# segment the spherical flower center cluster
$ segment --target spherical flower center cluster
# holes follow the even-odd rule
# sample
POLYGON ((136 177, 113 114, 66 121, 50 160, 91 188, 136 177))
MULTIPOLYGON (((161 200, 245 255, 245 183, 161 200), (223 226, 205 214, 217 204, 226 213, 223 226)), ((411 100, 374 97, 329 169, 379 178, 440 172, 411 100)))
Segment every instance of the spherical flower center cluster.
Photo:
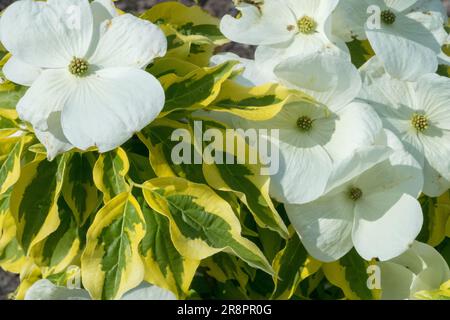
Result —
POLYGON ((84 75, 88 72, 89 68, 89 65, 87 61, 83 59, 74 57, 69 66, 69 72, 74 75, 80 77, 84 75))
POLYGON ((300 19, 299 19, 297 23, 298 27, 300 33, 306 34, 310 34, 314 32, 315 32, 316 28, 317 28, 317 24, 313 18, 306 16, 304 16, 300 19))
POLYGON ((419 132, 423 132, 428 129, 429 125, 429 124, 428 120, 426 116, 422 114, 419 114, 415 113, 412 118, 411 121, 412 124, 415 129, 419 132))
POLYGON ((354 187, 350 189, 348 195, 349 197, 352 201, 356 201, 360 199, 363 195, 363 194, 362 190, 356 187, 354 187))
POLYGON ((389 25, 393 24, 396 20, 396 16, 395 13, 390 10, 383 10, 381 13, 381 19, 384 23, 389 25))
POLYGON ((306 116, 301 116, 303 117, 298 118, 297 122, 297 126, 301 131, 306 132, 311 130, 312 129, 313 121, 312 119, 306 116))

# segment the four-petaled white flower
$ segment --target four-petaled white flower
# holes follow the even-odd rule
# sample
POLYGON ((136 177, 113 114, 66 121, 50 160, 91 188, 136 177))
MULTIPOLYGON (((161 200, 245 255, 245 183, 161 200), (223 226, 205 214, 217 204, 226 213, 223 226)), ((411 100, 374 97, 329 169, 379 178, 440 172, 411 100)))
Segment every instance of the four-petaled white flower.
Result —
POLYGON ((350 42, 353 38, 368 39, 374 51, 384 64, 386 69, 393 77, 404 80, 413 80, 426 73, 432 73, 437 70, 439 57, 444 58, 441 48, 447 37, 443 26, 445 20, 443 14, 436 9, 437 5, 442 8, 442 3, 413 0, 341 0, 333 14, 333 33, 350 42))
POLYGON ((106 152, 119 146, 158 116, 164 104, 164 92, 158 80, 143 70, 154 58, 165 55, 167 45, 165 36, 157 26, 128 14, 117 16, 110 0, 95 1, 91 5, 88 0, 49 0, 45 2, 35 2, 31 0, 22 0, 14 3, 6 9, 0 20, 1 42, 12 55, 3 70, 6 77, 13 82, 30 87, 16 107, 21 119, 32 124, 38 137, 46 147, 50 159, 73 147, 83 150, 96 146, 100 152, 106 152))
POLYGON ((414 82, 405 82, 394 79, 386 72, 378 59, 373 58, 364 65, 361 69, 364 84, 361 96, 366 102, 372 105, 382 119, 385 127, 395 133, 402 141, 407 149, 423 167, 423 174, 425 178, 424 193, 429 196, 435 197, 440 195, 450 188, 450 79, 433 74, 424 75, 414 82))
POLYGON ((277 64, 287 58, 295 56, 307 56, 320 51, 333 52, 337 54, 344 52, 346 57, 348 51, 343 41, 332 35, 330 17, 339 0, 313 0, 309 1, 287 0, 265 0, 264 2, 256 3, 249 1, 239 1, 236 6, 242 15, 237 18, 227 15, 221 21, 221 30, 225 36, 234 41, 252 45, 258 45, 255 55, 255 60, 260 64, 264 64, 270 69, 274 68, 277 64))
POLYGON ((287 105, 272 119, 265 121, 234 120, 234 127, 243 128, 279 129, 279 140, 272 137, 261 136, 273 145, 273 150, 280 150, 280 159, 279 170, 271 178, 270 194, 280 202, 289 203, 306 203, 318 198, 323 194, 335 163, 345 158, 359 148, 373 144, 375 139, 381 130, 381 121, 369 105, 353 101, 361 89, 361 80, 357 70, 347 59, 323 53, 317 53, 305 58, 289 58, 275 69, 276 74, 281 82, 291 87, 302 90, 317 100, 318 104, 303 102, 294 102, 287 105))
POLYGON ((402 144, 394 134, 386 131, 377 145, 361 149, 348 159, 341 162, 335 169, 330 179, 324 195, 315 201, 302 205, 286 204, 285 208, 291 222, 298 233, 305 247, 311 255, 319 260, 327 262, 338 260, 354 247, 364 259, 378 258, 382 261, 391 259, 405 252, 420 232, 423 221, 421 206, 417 200, 423 186, 423 178, 419 165, 409 153, 404 150, 402 144))
POLYGON ((436 249, 426 244, 416 241, 409 249, 401 255, 388 261, 377 263, 380 267, 382 299, 387 300, 416 299, 415 295, 421 291, 430 291, 438 289, 442 284, 450 279, 450 270, 448 264, 436 249))

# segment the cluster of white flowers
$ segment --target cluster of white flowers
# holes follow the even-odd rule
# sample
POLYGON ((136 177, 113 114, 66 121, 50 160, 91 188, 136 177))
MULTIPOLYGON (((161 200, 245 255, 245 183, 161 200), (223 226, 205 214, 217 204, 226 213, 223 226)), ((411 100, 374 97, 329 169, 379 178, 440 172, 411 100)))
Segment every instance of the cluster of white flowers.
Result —
POLYGON ((280 129, 279 141, 269 141, 280 148, 282 158, 279 173, 272 177, 270 195, 284 204, 289 218, 310 254, 321 261, 329 262, 339 259, 354 247, 363 258, 384 261, 396 258, 410 248, 421 229, 423 222, 422 210, 417 198, 422 193, 436 198, 450 188, 450 79, 435 74, 439 65, 450 61, 440 48, 449 40, 443 24, 447 22, 446 12, 440 0, 313 0, 309 1, 281 0, 247 1, 237 1, 238 17, 226 16, 222 19, 221 30, 230 40, 257 46, 254 60, 243 59, 229 53, 213 56, 212 65, 227 60, 239 60, 245 70, 236 80, 249 87, 272 81, 306 93, 319 102, 318 106, 305 103, 290 103, 272 120, 258 122, 245 120, 234 117, 231 121, 235 127, 280 129), (355 39, 368 40, 375 53, 374 57, 358 70, 352 63, 346 43, 355 39))

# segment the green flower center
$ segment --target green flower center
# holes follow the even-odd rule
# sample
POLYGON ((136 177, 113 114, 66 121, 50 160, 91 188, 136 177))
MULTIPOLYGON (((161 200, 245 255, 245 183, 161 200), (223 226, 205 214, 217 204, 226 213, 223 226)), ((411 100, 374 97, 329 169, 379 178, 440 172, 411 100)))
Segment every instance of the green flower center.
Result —
POLYGON ((428 120, 426 116, 422 114, 419 114, 415 113, 412 118, 411 121, 412 124, 415 129, 419 132, 423 132, 428 129, 429 125, 429 124, 428 120))
POLYGON ((394 23, 396 19, 396 17, 395 13, 390 10, 385 10, 381 12, 381 20, 386 24, 390 25, 394 23))
POLYGON ((307 16, 305 16, 300 19, 297 23, 299 31, 300 32, 304 34, 309 34, 314 33, 317 27, 317 23, 311 18, 307 16))
POLYGON ((363 195, 363 193, 361 189, 354 187, 350 189, 348 195, 349 197, 352 201, 356 201, 360 199, 363 195))
POLYGON ((88 72, 89 69, 89 65, 87 61, 83 59, 74 57, 69 66, 69 72, 76 76, 80 77, 84 75, 88 72))
POLYGON ((297 121, 297 126, 301 131, 306 132, 311 130, 312 129, 313 121, 312 119, 306 116, 301 116, 297 121))

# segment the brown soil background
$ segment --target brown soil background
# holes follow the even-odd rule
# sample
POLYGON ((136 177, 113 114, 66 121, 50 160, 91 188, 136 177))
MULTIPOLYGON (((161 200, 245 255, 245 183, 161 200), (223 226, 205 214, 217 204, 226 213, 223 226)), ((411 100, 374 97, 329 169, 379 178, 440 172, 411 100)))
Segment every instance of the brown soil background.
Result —
MULTIPOLYGON (((213 15, 220 18, 228 13, 233 13, 233 4, 231 0, 199 0, 198 4, 213 15)), ((117 6, 124 11, 138 13, 150 8, 160 2, 165 2, 168 0, 123 0, 115 2, 117 6)), ((13 292, 17 286, 19 281, 17 276, 5 272, 0 269, 0 301, 8 298, 9 293, 13 292)), ((251 57, 253 51, 251 47, 238 45, 232 43, 223 49, 235 52, 244 57, 251 57)), ((0 10, 2 10, 14 1, 8 0, 0 0, 0 10)), ((179 0, 183 3, 189 5, 195 4, 195 1, 187 0, 179 0)), ((448 8, 450 13, 450 0, 442 0, 448 8)))

